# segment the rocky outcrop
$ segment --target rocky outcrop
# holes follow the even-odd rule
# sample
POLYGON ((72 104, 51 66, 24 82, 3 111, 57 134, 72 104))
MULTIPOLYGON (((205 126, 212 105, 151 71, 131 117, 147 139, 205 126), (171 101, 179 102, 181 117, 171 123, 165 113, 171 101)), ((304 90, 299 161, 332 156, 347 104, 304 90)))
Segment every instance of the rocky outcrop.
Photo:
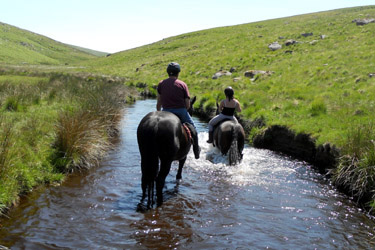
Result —
POLYGON ((375 19, 373 18, 366 18, 364 19, 355 19, 351 22, 354 23, 356 23, 356 25, 361 26, 371 23, 375 23, 375 19))

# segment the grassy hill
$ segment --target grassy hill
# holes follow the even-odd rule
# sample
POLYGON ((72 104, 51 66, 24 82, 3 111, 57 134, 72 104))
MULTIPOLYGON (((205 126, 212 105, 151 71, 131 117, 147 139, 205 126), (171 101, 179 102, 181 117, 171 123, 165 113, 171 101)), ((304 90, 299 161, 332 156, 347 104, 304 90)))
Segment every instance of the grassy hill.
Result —
POLYGON ((230 84, 235 90, 235 96, 241 101, 243 108, 242 116, 247 119, 262 118, 269 126, 274 124, 285 125, 298 132, 310 133, 321 143, 329 142, 343 146, 348 127, 374 119, 375 78, 368 74, 375 73, 375 42, 374 38, 375 22, 361 26, 351 22, 355 19, 375 18, 375 6, 368 6, 323 12, 233 26, 200 31, 168 38, 152 44, 88 62, 89 69, 93 72, 123 76, 130 79, 130 84, 147 83, 151 92, 155 93, 153 87, 162 79, 166 77, 165 68, 170 61, 178 61, 182 67, 180 78, 188 84, 193 95, 197 95, 198 101, 196 105, 205 108, 213 107, 217 99, 223 98, 223 89, 230 84), (245 77, 245 72, 252 70, 272 71, 272 75, 257 75, 253 78, 245 77), (212 79, 213 75, 220 70, 226 71, 233 70, 232 76, 223 76, 217 79, 212 79), (283 48, 273 51, 267 45, 278 42, 283 48), (287 40, 293 40, 294 44, 287 46, 287 40))
POLYGON ((53 65, 60 65, 69 64, 95 58, 97 56, 89 52, 85 52, 81 50, 40 35, 6 24, 0 22, 0 63, 21 65, 30 64, 53 65))
POLYGON ((105 52, 98 51, 85 48, 73 45, 69 45, 69 46, 74 48, 75 49, 82 51, 86 53, 91 54, 98 57, 103 57, 109 55, 109 53, 105 52))
MULTIPOLYGON (((375 20, 375 6, 368 6, 330 11, 194 32, 173 37, 148 45, 99 58, 42 36, 4 24, 0 24, 0 114, 0 148, 0 210, 10 205, 18 194, 31 190, 34 186, 61 180, 60 172, 71 171, 70 165, 85 163, 90 155, 87 145, 82 145, 76 153, 67 148, 56 147, 73 138, 76 133, 97 131, 106 138, 107 128, 96 125, 111 104, 118 104, 120 100, 111 100, 117 95, 124 99, 122 92, 134 97, 130 89, 115 88, 105 91, 115 79, 120 88, 124 83, 155 95, 155 87, 160 80, 166 78, 166 67, 169 62, 178 61, 182 67, 180 78, 188 84, 192 95, 197 95, 196 108, 208 113, 215 107, 216 101, 224 98, 223 89, 229 85, 235 89, 235 97, 241 102, 243 111, 240 115, 243 120, 260 120, 266 126, 252 130, 249 139, 273 125, 282 125, 298 133, 305 133, 316 139, 316 145, 331 143, 341 148, 340 163, 333 174, 335 184, 375 208, 375 148, 374 144, 375 136, 375 48, 375 23, 369 22, 364 25, 358 25, 353 20, 375 20), (21 67, 27 64, 54 65, 59 67, 21 67), (95 119, 87 116, 88 122, 82 122, 81 115, 96 113, 95 119), (64 71, 63 74, 42 72, 43 70, 64 71), (90 74, 80 74, 74 76, 68 73, 83 71, 90 74), (270 49, 269 45, 279 43, 277 50, 270 49), (213 77, 218 71, 225 75, 213 77), (91 87, 95 92, 86 94, 91 87), (16 65, 9 69, 3 65, 16 65), (85 108, 98 108, 89 112, 85 108), (107 102, 102 101, 102 97, 107 97, 107 102), (267 74, 259 74, 260 70, 267 74)), ((80 138, 74 138, 81 142, 86 142, 80 138)))

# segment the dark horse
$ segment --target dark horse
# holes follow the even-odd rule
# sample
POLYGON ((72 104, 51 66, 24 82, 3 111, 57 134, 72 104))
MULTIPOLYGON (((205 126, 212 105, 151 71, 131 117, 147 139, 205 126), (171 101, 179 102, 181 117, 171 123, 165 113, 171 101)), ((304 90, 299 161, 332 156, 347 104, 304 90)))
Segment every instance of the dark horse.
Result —
MULTIPOLYGON (((148 196, 147 209, 153 205, 154 187, 154 183, 156 182, 157 205, 161 205, 163 201, 163 189, 166 177, 169 173, 173 161, 178 160, 179 164, 178 172, 175 178, 178 180, 182 178, 182 170, 192 143, 191 139, 196 131, 192 125, 187 123, 182 124, 179 118, 173 113, 162 111, 155 111, 147 114, 141 121, 137 130, 137 136, 139 148, 141 156, 142 184, 142 195, 141 204, 146 199, 146 192, 148 196), (160 170, 159 167, 159 159, 160 161, 160 170)), ((190 108, 188 111, 191 115, 193 110, 192 108, 196 98, 195 96, 190 102, 190 108)))
MULTIPOLYGON (((213 145, 217 147, 224 156, 228 154, 229 164, 234 165, 242 160, 243 155, 242 152, 244 148, 245 134, 242 125, 232 120, 225 120, 220 123, 214 128, 213 141, 213 145)), ((218 108, 218 103, 217 106, 218 108)), ((218 114, 218 109, 217 112, 218 114)))

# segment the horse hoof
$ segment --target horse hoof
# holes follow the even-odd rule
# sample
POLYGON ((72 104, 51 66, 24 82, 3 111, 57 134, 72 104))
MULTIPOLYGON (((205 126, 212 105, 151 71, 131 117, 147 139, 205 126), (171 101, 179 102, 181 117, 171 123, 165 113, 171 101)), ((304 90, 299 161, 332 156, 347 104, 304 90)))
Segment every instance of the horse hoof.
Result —
POLYGON ((161 198, 160 200, 158 197, 156 205, 158 206, 156 207, 160 207, 163 203, 163 199, 161 198))
POLYGON ((139 212, 143 213, 150 209, 150 208, 146 206, 145 206, 142 202, 138 204, 137 207, 136 211, 139 212))

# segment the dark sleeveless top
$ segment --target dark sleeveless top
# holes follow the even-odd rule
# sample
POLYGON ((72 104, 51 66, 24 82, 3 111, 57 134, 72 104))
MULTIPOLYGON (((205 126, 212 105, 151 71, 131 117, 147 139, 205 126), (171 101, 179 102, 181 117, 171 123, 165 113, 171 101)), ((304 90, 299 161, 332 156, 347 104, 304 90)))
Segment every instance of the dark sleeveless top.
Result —
POLYGON ((224 107, 221 113, 224 115, 231 116, 233 116, 235 111, 235 108, 232 108, 224 107))
POLYGON ((230 116, 234 116, 235 108, 236 107, 232 108, 226 107, 224 106, 223 110, 220 112, 224 115, 230 116))

